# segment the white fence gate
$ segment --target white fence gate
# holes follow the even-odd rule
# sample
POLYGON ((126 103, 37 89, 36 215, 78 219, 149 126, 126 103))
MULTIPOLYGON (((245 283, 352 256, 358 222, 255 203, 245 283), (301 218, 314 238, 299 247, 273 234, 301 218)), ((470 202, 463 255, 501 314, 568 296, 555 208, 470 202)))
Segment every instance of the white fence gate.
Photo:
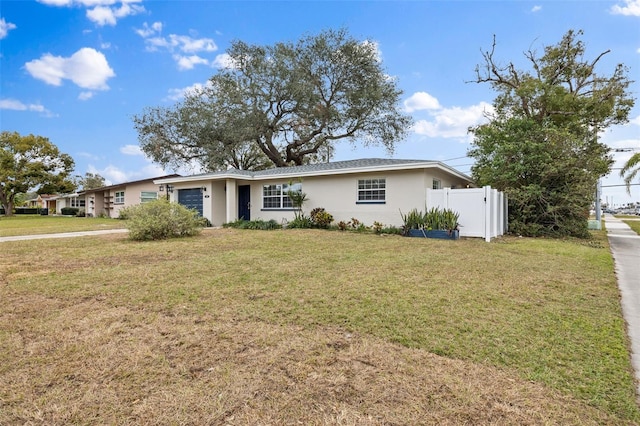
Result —
POLYGON ((451 189, 447 188, 437 190, 427 189, 426 198, 426 204, 427 210, 436 207, 443 209, 450 209, 459 213, 460 237, 482 237, 488 242, 493 238, 504 234, 508 228, 508 217, 507 200, 503 193, 488 186, 480 188, 451 189))

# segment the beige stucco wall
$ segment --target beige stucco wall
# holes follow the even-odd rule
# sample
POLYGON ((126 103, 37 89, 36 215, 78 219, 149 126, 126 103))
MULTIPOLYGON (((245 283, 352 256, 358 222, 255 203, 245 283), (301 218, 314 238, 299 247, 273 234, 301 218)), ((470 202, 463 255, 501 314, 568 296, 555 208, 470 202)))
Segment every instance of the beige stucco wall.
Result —
POLYGON ((141 192, 156 192, 160 198, 166 193, 158 191, 159 186, 150 181, 128 184, 103 190, 87 191, 85 194, 85 209, 86 213, 94 216, 106 215, 112 218, 118 218, 121 210, 126 207, 139 204, 141 203, 141 192), (115 203, 115 193, 125 191, 124 203, 115 203))
MULTIPOLYGON (((303 207, 304 213, 308 215, 313 208, 322 207, 333 215, 335 222, 348 221, 355 218, 369 227, 376 221, 388 226, 402 226, 400 211, 406 213, 414 208, 425 210, 426 189, 433 187, 433 179, 440 179, 442 187, 464 187, 465 181, 456 179, 447 173, 436 169, 409 170, 359 173, 308 177, 302 179, 303 192, 307 194, 308 200, 303 207), (386 179, 386 199, 384 204, 370 203, 357 203, 358 180, 381 178, 386 179)), ((203 216, 210 220, 213 226, 218 226, 238 218, 238 190, 241 185, 250 185, 251 220, 275 220, 280 223, 294 219, 294 212, 290 210, 274 210, 264 209, 262 193, 264 185, 290 183, 292 179, 280 179, 275 177, 271 179, 252 181, 231 178, 211 181, 190 181, 173 184, 174 190, 170 195, 170 200, 177 203, 179 190, 184 189, 203 188, 203 216)), ((130 202, 129 196, 131 191, 127 188, 126 203, 130 202)), ((160 192, 159 196, 165 196, 167 192, 160 192)))
MULTIPOLYGON (((420 169, 416 170, 361 173, 333 176, 307 177, 302 180, 303 192, 307 194, 308 200, 303 207, 304 213, 308 215, 313 208, 322 207, 334 217, 335 222, 342 221, 349 221, 354 217, 369 227, 375 221, 388 225, 401 226, 402 222, 400 211, 405 213, 414 208, 425 210, 426 194, 426 189, 432 187, 434 178, 441 179, 442 187, 463 186, 463 181, 455 181, 447 174, 420 169), (359 179, 375 179, 382 178, 386 179, 386 199, 384 204, 366 203, 357 203, 357 185, 359 179)), ((252 206, 252 219, 275 220, 279 222, 293 219, 295 213, 291 211, 274 211, 262 209, 262 185, 287 183, 291 180, 274 179, 262 181, 252 182, 251 200, 252 206)))

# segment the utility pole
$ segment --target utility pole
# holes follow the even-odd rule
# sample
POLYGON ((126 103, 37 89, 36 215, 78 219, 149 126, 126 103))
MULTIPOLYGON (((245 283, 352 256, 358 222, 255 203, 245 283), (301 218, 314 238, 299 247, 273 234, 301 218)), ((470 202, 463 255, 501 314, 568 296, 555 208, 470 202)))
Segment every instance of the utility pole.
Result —
MULTIPOLYGON (((595 209, 595 218, 599 225, 601 222, 601 181, 599 178, 597 184, 596 188, 595 209)), ((597 229, 601 229, 600 225, 597 229)))

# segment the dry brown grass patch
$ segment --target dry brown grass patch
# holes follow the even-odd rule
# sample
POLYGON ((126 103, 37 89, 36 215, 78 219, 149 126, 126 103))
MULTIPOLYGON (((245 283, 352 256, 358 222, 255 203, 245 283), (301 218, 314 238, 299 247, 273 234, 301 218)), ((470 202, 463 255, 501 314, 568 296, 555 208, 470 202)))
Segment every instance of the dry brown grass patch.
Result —
POLYGON ((17 332, 3 338, 2 351, 10 351, 12 361, 1 366, 0 424, 21 424, 30 423, 63 424, 115 423, 122 424, 338 424, 342 425, 385 424, 615 424, 614 420, 594 409, 536 384, 516 379, 509 372, 472 363, 448 359, 367 336, 327 327, 307 329, 295 326, 279 326, 265 323, 215 319, 211 316, 137 310, 126 307, 115 307, 94 299, 76 303, 45 298, 18 299, 7 301, 11 309, 3 311, 0 317, 3 330, 10 323, 22 325, 17 332))

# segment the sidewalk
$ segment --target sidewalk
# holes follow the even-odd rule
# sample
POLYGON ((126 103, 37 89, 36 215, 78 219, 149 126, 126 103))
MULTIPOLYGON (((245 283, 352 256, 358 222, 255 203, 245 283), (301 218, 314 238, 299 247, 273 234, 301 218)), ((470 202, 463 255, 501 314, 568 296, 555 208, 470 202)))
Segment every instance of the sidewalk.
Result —
POLYGON ((99 235, 109 234, 116 233, 125 233, 129 231, 126 229, 110 229, 106 230, 88 231, 72 232, 64 233, 46 234, 42 234, 28 235, 18 236, 0 237, 0 242, 18 241, 27 240, 45 239, 58 238, 65 238, 86 236, 99 235))
POLYGON ((604 217, 609 243, 614 260, 617 280, 621 296, 621 303, 623 316, 627 324, 627 332, 630 340, 631 352, 631 360, 635 373, 638 397, 640 400, 640 238, 627 224, 607 213, 604 217))

